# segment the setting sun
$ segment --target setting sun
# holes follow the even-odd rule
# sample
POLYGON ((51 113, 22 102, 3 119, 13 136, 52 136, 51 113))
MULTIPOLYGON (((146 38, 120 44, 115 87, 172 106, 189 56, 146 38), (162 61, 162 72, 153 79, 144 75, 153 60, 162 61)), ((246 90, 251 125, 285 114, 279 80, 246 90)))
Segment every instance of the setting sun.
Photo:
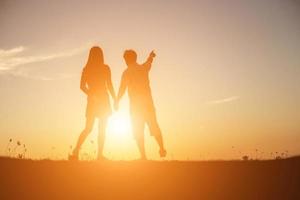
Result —
POLYGON ((109 135, 110 134, 115 135, 119 137, 123 135, 123 136, 129 133, 131 129, 130 121, 129 116, 124 113, 120 111, 115 113, 109 118, 107 130, 109 135))

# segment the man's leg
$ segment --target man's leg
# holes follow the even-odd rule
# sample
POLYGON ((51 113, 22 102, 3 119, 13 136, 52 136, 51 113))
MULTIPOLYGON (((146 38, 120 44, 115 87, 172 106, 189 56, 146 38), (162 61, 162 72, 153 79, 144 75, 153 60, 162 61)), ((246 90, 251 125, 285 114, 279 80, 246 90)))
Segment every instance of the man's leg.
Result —
POLYGON ((165 157, 166 155, 166 151, 165 149, 162 135, 161 130, 157 121, 156 114, 155 112, 150 112, 147 119, 147 123, 149 128, 150 134, 154 136, 159 146, 160 150, 159 152, 161 157, 165 157))
POLYGON ((137 145, 139 149, 140 155, 141 155, 140 159, 145 160, 147 159, 146 156, 144 142, 144 120, 140 117, 136 115, 132 114, 132 128, 133 134, 137 143, 137 145))
POLYGON ((142 160, 147 160, 146 154, 145 151, 144 138, 144 134, 141 134, 137 139, 136 137, 136 141, 140 152, 141 157, 139 158, 142 160))
POLYGON ((98 157, 97 155, 98 160, 102 159, 104 158, 103 153, 104 144, 106 133, 107 119, 105 118, 101 119, 99 119, 98 130, 98 157))
POLYGON ((95 119, 95 117, 87 117, 86 119, 86 123, 85 128, 81 133, 79 137, 75 148, 74 149, 72 154, 77 157, 78 157, 79 151, 81 146, 85 140, 88 135, 92 130, 95 119))

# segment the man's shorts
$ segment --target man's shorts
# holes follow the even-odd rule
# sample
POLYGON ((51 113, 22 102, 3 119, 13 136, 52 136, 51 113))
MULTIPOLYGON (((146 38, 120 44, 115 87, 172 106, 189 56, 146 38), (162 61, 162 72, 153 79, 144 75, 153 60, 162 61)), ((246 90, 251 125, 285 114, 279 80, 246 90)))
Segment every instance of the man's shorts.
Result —
POLYGON ((156 115, 155 109, 153 108, 154 109, 149 109, 141 111, 142 110, 137 110, 131 109, 131 120, 133 136, 135 137, 135 139, 143 138, 144 136, 144 132, 145 124, 147 124, 151 136, 155 136, 156 134, 160 134, 160 131, 157 120, 156 115))

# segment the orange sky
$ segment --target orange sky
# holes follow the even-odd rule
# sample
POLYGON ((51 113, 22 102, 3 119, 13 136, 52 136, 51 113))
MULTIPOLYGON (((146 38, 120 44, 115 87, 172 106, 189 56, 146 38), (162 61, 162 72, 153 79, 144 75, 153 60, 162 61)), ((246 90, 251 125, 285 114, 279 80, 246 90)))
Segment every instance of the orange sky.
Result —
MULTIPOLYGON (((103 47, 106 62, 111 68, 115 88, 118 88, 121 74, 125 67, 122 56, 124 50, 129 48, 136 49, 140 63, 144 61, 151 50, 155 49, 157 56, 154 62, 150 77, 158 117, 165 139, 169 154, 167 159, 224 159, 239 158, 246 153, 255 158, 257 148, 261 157, 269 157, 271 152, 280 152, 288 150, 290 155, 300 154, 300 105, 300 67, 298 52, 300 52, 300 26, 299 22, 300 6, 296 1, 232 1, 228 2, 212 1, 118 1, 57 1, 0 1, 0 93, 1 97, 0 112, 0 146, 4 155, 9 137, 27 144, 29 156, 36 158, 46 157, 59 158, 66 158, 70 146, 74 144, 84 124, 85 95, 79 90, 80 73, 87 59, 88 51, 93 44, 103 47)), ((139 154, 128 128, 128 97, 122 101, 120 112, 113 116, 108 133, 105 150, 107 157, 115 159, 133 159, 139 154), (123 129, 113 129, 114 124, 122 123, 123 129)), ((147 136, 147 149, 150 159, 158 159, 157 147, 153 139, 147 136)), ((96 147, 90 141, 96 139, 96 129, 83 148, 85 152, 92 153, 96 147)))

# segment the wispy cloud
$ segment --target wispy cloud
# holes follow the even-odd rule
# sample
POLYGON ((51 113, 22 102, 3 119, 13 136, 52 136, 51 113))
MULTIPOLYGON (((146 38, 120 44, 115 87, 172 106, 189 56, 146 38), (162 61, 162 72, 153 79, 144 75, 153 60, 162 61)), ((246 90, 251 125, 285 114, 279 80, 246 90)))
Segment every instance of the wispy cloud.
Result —
POLYGON ((35 80, 46 81, 59 80, 63 79, 67 79, 77 76, 74 74, 58 74, 50 76, 38 75, 26 72, 26 71, 17 69, 19 70, 12 70, 8 73, 7 74, 13 77, 18 77, 28 79, 35 80))
POLYGON ((8 57, 13 56, 24 51, 25 48, 22 46, 18 46, 20 47, 16 47, 12 49, 6 50, 0 49, 0 59, 3 58, 4 58, 8 57))
POLYGON ((62 52, 45 55, 22 56, 18 54, 25 52, 26 47, 21 46, 19 47, 18 47, 7 50, 0 49, 0 74, 2 71, 2 73, 6 71, 13 70, 15 67, 23 65, 32 63, 48 61, 51 60, 64 57, 69 57, 77 54, 81 52, 87 48, 86 46, 78 48, 70 49, 66 51, 62 52))
POLYGON ((239 99, 241 98, 238 96, 232 96, 230 97, 229 97, 221 99, 210 101, 209 100, 208 104, 219 104, 226 103, 238 100, 239 99))
POLYGON ((73 77, 74 75, 67 74, 63 74, 50 77, 46 76, 36 75, 29 72, 28 67, 22 67, 23 65, 35 63, 40 62, 44 62, 55 59, 60 58, 66 57, 70 57, 80 53, 86 50, 90 44, 87 44, 80 47, 66 50, 66 51, 41 55, 30 55, 28 56, 22 55, 28 48, 21 46, 6 50, 0 48, 0 75, 8 75, 16 77, 20 77, 29 79, 40 80, 45 80, 43 81, 50 80, 63 79, 73 77))

